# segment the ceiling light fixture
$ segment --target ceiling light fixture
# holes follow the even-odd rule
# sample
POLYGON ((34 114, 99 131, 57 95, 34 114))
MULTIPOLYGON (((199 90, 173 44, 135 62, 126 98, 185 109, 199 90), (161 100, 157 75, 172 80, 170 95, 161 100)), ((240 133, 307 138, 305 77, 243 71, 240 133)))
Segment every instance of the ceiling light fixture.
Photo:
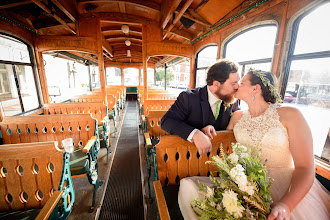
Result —
POLYGON ((125 42, 126 46, 130 46, 131 44, 131 42, 128 38, 125 42))
POLYGON ((123 33, 127 34, 129 31, 129 26, 125 24, 123 24, 121 28, 121 29, 123 32, 123 33))
POLYGON ((127 50, 127 57, 131 57, 131 51, 129 50, 127 50))

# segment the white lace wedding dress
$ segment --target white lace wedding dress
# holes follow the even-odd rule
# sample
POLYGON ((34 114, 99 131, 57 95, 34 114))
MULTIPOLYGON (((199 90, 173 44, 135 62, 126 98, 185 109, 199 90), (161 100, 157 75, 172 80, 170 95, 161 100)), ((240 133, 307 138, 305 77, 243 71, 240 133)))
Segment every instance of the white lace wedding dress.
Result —
MULTIPOLYGON (((243 112, 242 118, 238 121, 233 130, 236 140, 244 146, 257 146, 261 153, 261 160, 267 160, 266 166, 269 170, 269 175, 274 179, 274 183, 272 187, 272 198, 275 203, 280 200, 290 186, 291 178, 294 168, 292 157, 289 148, 289 143, 287 131, 285 127, 281 124, 275 105, 271 104, 262 116, 255 117, 251 117, 248 111, 243 112)), ((330 220, 330 193, 315 179, 313 186, 305 197, 291 213, 291 220, 330 220)), ((178 200, 181 212, 184 218, 190 220, 198 218, 190 206, 190 202, 197 197, 203 200, 203 195, 198 192, 198 184, 197 180, 203 181, 207 186, 212 184, 208 177, 191 177, 181 179, 178 200)))

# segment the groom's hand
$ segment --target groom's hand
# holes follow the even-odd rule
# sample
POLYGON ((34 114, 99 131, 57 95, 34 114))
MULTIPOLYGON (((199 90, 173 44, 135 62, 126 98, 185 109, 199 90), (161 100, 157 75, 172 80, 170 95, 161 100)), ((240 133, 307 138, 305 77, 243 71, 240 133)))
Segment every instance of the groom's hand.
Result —
POLYGON ((192 138, 198 150, 199 154, 201 154, 209 152, 212 150, 212 145, 209 137, 202 132, 203 131, 197 130, 199 131, 196 131, 192 138))
POLYGON ((211 139, 212 139, 214 138, 212 137, 217 135, 215 128, 211 125, 208 125, 206 126, 200 130, 211 139))

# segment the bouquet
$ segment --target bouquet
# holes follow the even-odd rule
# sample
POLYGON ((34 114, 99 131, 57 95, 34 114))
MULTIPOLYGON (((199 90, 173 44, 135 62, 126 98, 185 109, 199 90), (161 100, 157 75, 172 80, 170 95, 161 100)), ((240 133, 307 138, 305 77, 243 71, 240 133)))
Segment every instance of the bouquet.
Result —
POLYGON ((191 205, 196 214, 202 219, 265 219, 270 212, 270 206, 272 202, 270 189, 272 182, 272 180, 267 174, 265 165, 260 162, 260 152, 256 154, 252 154, 252 149, 247 150, 246 147, 237 143, 232 145, 233 152, 229 155, 225 154, 221 145, 221 153, 222 159, 218 156, 213 156, 211 161, 207 161, 207 163, 216 165, 218 169, 220 178, 215 178, 211 172, 210 178, 214 185, 210 187, 199 182, 200 190, 205 196, 203 201, 197 198, 192 201, 191 205))

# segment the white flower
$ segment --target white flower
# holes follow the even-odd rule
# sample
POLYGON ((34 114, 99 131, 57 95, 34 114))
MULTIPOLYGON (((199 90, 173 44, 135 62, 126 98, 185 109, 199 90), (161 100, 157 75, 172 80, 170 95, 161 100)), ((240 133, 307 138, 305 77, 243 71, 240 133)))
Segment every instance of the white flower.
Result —
POLYGON ((232 164, 236 164, 237 163, 239 158, 237 154, 233 153, 229 155, 228 158, 232 164))
POLYGON ((214 188, 208 187, 207 185, 207 190, 206 197, 211 198, 209 197, 214 196, 214 188))
POLYGON ((235 153, 237 151, 235 150, 239 147, 239 143, 237 143, 233 145, 232 148, 235 153))
POLYGON ((239 145, 238 149, 243 152, 246 152, 247 150, 247 148, 245 146, 241 145, 239 145))
POLYGON ((248 156, 248 154, 246 153, 241 153, 240 158, 247 158, 248 156))
POLYGON ((237 202, 238 198, 237 197, 237 193, 236 193, 230 189, 229 190, 225 190, 223 194, 222 192, 223 197, 222 201, 223 205, 227 212, 231 215, 235 212, 235 216, 238 215, 238 216, 242 215, 241 212, 245 210, 244 207, 240 206, 238 206, 237 202))
POLYGON ((250 185, 246 186, 248 185, 243 186, 245 185, 241 185, 240 187, 239 185, 239 189, 249 194, 249 195, 253 195, 254 193, 254 187, 250 185))

